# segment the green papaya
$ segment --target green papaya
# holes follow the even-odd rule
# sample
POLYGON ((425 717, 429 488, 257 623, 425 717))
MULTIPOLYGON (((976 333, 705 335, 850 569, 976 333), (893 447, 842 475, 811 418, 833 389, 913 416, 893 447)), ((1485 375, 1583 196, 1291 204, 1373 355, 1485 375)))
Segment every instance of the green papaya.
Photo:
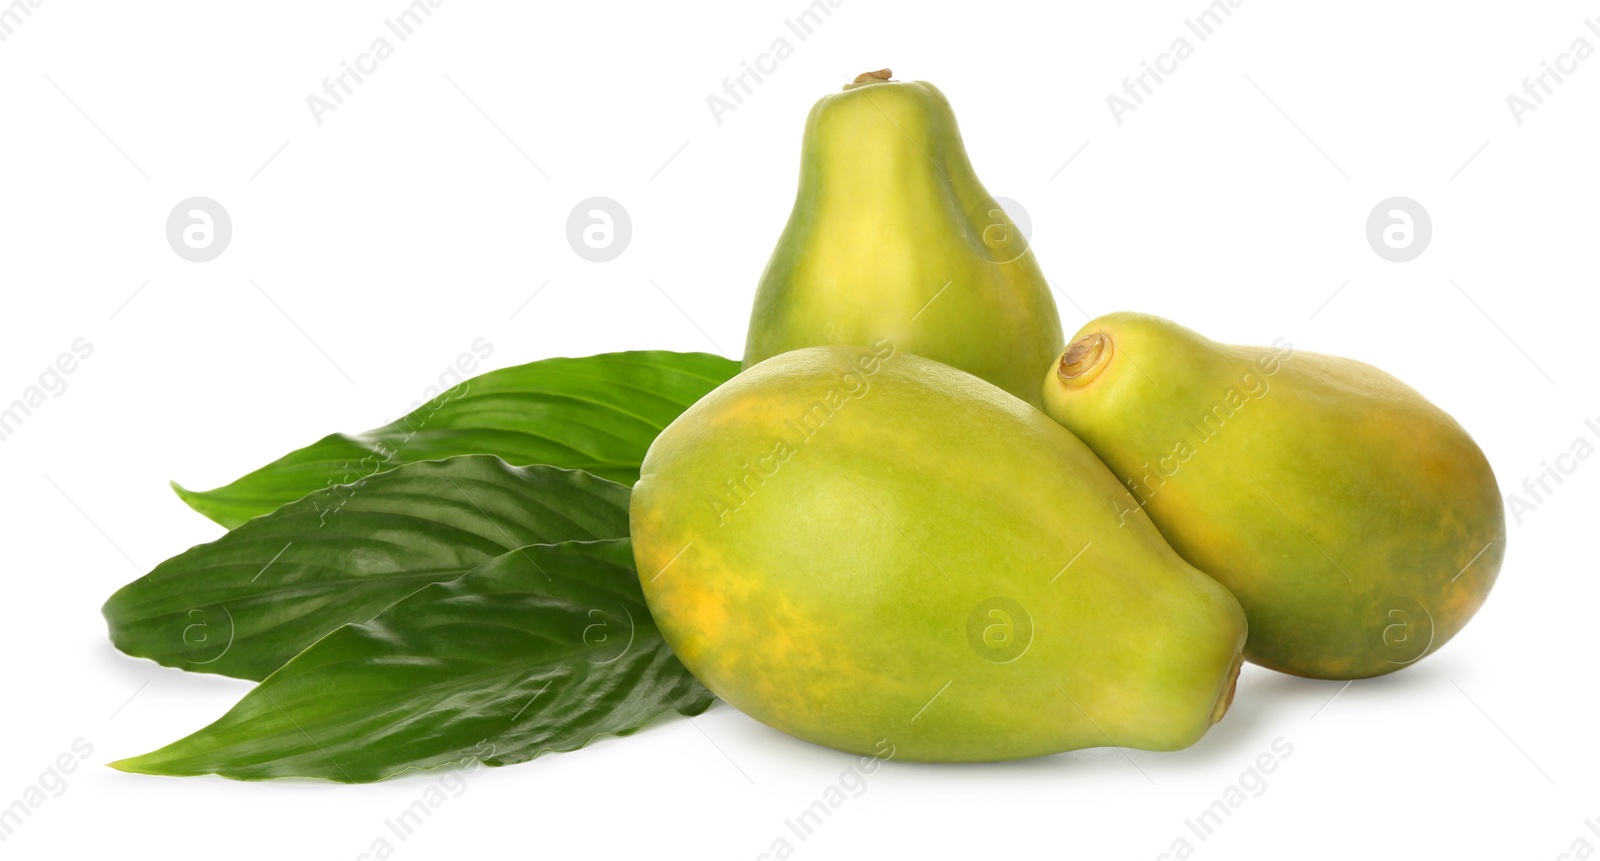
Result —
POLYGON ((822 97, 811 110, 804 132, 799 187, 792 213, 759 282, 744 355, 745 368, 790 349, 832 344, 865 345, 884 337, 902 349, 966 370, 1039 407, 1038 371, 1051 364, 1065 342, 1058 311, 1026 237, 979 181, 968 159, 953 112, 943 93, 927 82, 896 82, 886 70, 862 75, 842 92, 822 97))
POLYGON ((1227 709, 1241 660, 1246 618, 1232 595, 1174 554, 1116 479, 1084 445, 1038 410, 969 374, 881 343, 874 346, 828 346, 793 351, 760 364, 713 391, 670 425, 650 447, 630 503, 630 527, 640 577, 654 620, 683 664, 717 695, 759 721, 800 738, 849 752, 919 761, 1001 761, 1107 744, 1164 751, 1192 744, 1227 709))
POLYGON ((1375 367, 1349 359, 1297 351, 1282 338, 1269 348, 1222 345, 1163 318, 1116 312, 1088 323, 1045 376, 1045 411, 1077 435, 1114 471, 1179 554, 1232 590, 1250 618, 1246 658, 1265 667, 1312 678, 1351 679, 1381 675, 1411 665, 1455 636, 1481 606, 1497 577, 1507 544, 1504 515, 1496 479, 1482 451, 1456 421, 1405 384, 1375 367))

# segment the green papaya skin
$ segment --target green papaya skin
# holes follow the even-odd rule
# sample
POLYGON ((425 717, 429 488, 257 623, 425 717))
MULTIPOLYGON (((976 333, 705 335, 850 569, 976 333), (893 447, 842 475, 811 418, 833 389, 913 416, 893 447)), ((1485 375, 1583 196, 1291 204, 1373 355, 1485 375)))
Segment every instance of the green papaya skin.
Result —
POLYGON ((1281 339, 1270 348, 1223 345, 1160 317, 1122 312, 1088 323, 1045 376, 1045 411, 1084 441, 1117 474, 1178 553, 1234 591, 1249 617, 1248 660, 1284 672, 1321 679, 1357 679, 1395 672, 1436 651, 1460 630, 1484 602, 1501 567, 1506 545, 1504 514, 1496 479, 1483 453, 1455 420, 1388 373, 1354 360, 1297 351, 1281 339))
POLYGON ((884 69, 817 101, 806 122, 798 193, 792 213, 758 285, 744 356, 745 368, 788 350, 827 344, 870 344, 883 337, 903 349, 970 372, 1039 407, 1038 372, 1057 357, 1065 340, 1051 290, 1021 232, 979 182, 966 154, 954 114, 944 95, 930 83, 892 81, 884 69))
POLYGON ((1074 437, 1039 411, 978 378, 880 342, 876 347, 828 346, 790 352, 761 363, 715 390, 669 426, 650 448, 631 499, 631 530, 641 582, 654 619, 680 660, 713 692, 757 720, 807 741, 858 754, 918 761, 993 761, 1110 745, 1169 751, 1192 744, 1227 709, 1241 660, 1246 618, 1232 595, 1174 554, 1112 474, 1074 437))

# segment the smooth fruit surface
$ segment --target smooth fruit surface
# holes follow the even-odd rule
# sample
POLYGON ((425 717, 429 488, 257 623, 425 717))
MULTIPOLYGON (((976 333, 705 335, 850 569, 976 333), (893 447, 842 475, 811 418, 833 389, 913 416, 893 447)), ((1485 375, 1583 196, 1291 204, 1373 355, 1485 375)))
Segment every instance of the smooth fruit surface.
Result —
POLYGON ((1484 454, 1455 420, 1389 374, 1355 360, 1296 351, 1282 338, 1269 348, 1222 345, 1161 317, 1116 312, 1085 325, 1044 380, 1045 410, 1088 444, 1125 484, 1178 553, 1234 591, 1249 616, 1248 660, 1303 677, 1359 679, 1396 671, 1435 651, 1460 630, 1483 603, 1500 569, 1506 546, 1504 515, 1497 484, 1484 454))
POLYGON ((893 82, 886 71, 865 75, 844 91, 823 97, 812 109, 805 128, 799 189, 791 215, 759 283, 743 361, 746 367, 783 352, 815 345, 872 343, 881 338, 903 349, 965 370, 1039 406, 1038 373, 1058 355, 1065 340, 1051 291, 1022 232, 979 181, 968 159, 951 107, 942 93, 928 82, 893 82))
POLYGON ((875 347, 837 346, 797 350, 763 362, 715 390, 668 427, 650 449, 631 501, 631 529, 641 581, 654 618, 680 660, 716 694, 765 724, 810 741, 857 753, 927 761, 1003 760, 1106 745, 1167 750, 1192 744, 1227 707, 1245 635, 1245 618, 1233 596, 1173 553, 1116 479, 1084 445, 1042 413, 978 378, 881 343, 875 347))

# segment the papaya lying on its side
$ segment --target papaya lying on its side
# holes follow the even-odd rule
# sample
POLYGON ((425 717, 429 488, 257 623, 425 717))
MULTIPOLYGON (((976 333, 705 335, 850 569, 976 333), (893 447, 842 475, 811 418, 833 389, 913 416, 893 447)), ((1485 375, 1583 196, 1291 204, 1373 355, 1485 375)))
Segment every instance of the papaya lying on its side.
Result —
POLYGON ((1243 613, 1231 594, 1174 554, 1113 474, 1073 435, 1027 404, 976 377, 882 343, 874 347, 838 346, 803 349, 765 361, 715 390, 669 426, 650 448, 631 500, 631 529, 640 576, 653 616, 681 661, 716 694, 772 728, 849 752, 925 761, 1005 760, 1109 744, 1162 751, 1191 745, 1221 715, 1229 703, 1246 631, 1243 613))
POLYGON ((1223 345, 1160 317, 1116 312, 1088 323, 1045 378, 1045 410, 1081 438, 1121 478, 1178 553, 1234 591, 1250 618, 1246 658, 1270 668, 1314 678, 1359 679, 1399 670, 1438 649, 1461 629, 1483 603, 1498 574, 1507 544, 1504 515, 1496 479, 1483 453, 1456 421, 1411 388, 1373 366, 1344 358, 1294 351, 1285 341, 1263 348, 1223 345))

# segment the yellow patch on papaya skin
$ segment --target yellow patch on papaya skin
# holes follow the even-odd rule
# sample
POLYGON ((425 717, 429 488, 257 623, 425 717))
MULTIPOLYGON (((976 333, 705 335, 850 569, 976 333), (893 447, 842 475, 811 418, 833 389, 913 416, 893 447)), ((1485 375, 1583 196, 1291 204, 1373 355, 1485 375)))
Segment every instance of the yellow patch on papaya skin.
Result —
POLYGON ((782 593, 762 593, 753 581, 761 578, 743 571, 718 582, 732 595, 743 596, 744 613, 733 607, 733 616, 710 640, 716 645, 707 651, 706 673, 738 689, 735 705, 782 729, 821 720, 821 712, 841 684, 855 678, 848 658, 836 645, 843 632, 810 614, 810 608, 782 593))
POLYGON ((729 620, 729 614, 721 597, 715 593, 694 589, 674 589, 664 593, 659 612, 663 622, 684 633, 681 650, 685 659, 697 658, 708 647, 714 646, 722 639, 729 620))

